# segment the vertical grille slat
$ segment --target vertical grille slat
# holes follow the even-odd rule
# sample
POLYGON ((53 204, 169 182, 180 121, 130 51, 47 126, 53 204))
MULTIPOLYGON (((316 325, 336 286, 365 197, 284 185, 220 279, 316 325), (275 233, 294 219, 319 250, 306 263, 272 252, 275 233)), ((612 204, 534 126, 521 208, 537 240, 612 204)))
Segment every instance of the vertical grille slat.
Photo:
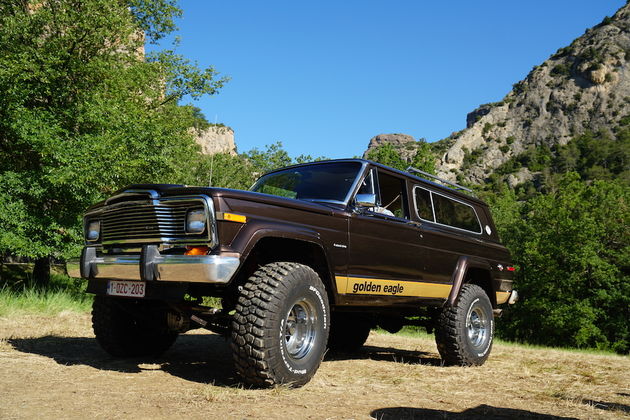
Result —
MULTIPOLYGON (((201 200, 188 199, 186 200, 176 200, 160 201, 157 205, 150 201, 142 202, 122 202, 105 208, 100 215, 101 223, 101 235, 102 241, 107 243, 137 241, 141 242, 154 239, 158 241, 165 238, 174 239, 186 239, 192 237, 185 233, 185 220, 187 212, 191 209, 204 207, 201 200)), ((200 234, 193 236, 199 238, 200 234)), ((205 232, 202 236, 208 236, 205 232)))

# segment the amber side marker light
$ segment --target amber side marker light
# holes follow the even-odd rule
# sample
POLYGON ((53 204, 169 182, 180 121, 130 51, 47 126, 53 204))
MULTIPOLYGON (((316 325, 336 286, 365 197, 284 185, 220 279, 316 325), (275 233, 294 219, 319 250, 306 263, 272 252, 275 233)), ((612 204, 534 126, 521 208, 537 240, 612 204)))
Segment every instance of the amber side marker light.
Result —
POLYGON ((196 247, 190 246, 186 247, 187 251, 183 254, 188 256, 193 255, 206 255, 208 251, 208 247, 206 246, 194 246, 196 247))
POLYGON ((247 222, 247 217, 243 215, 231 213, 224 212, 219 214, 218 217, 219 220, 232 221, 232 222, 245 223, 247 222))

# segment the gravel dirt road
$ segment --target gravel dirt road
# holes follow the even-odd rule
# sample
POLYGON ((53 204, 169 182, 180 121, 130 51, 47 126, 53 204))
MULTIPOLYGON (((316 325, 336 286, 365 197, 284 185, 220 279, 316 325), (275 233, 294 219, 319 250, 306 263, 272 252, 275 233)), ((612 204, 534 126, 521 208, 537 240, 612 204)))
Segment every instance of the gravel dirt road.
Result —
POLYGON ((496 345, 488 362, 478 368, 441 367, 433 340, 372 333, 365 348, 356 355, 327 357, 313 380, 301 389, 276 388, 267 390, 245 389, 236 379, 227 342, 219 336, 198 329, 180 336, 174 346, 157 360, 116 360, 102 351, 93 337, 89 315, 68 312, 55 316, 25 316, 0 318, 0 419, 165 419, 169 418, 318 419, 482 418, 486 419, 523 418, 549 419, 558 418, 609 419, 630 418, 630 358, 626 357, 496 345))

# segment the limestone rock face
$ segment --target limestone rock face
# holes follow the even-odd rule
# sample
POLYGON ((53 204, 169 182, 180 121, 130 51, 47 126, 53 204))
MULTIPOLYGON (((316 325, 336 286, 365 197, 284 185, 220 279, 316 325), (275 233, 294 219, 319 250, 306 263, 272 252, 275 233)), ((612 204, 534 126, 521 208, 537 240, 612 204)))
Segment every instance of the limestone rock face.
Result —
MULTIPOLYGON (((534 68, 525 79, 515 84, 513 90, 500 102, 483 105, 468 115, 466 129, 442 141, 451 145, 442 156, 437 166, 438 175, 454 181, 459 173, 468 182, 481 183, 501 164, 530 148, 565 144, 572 138, 589 130, 609 129, 630 113, 630 4, 622 7, 613 17, 590 29, 569 46, 561 49, 542 64, 534 68)), ((511 179, 513 184, 530 178, 526 173, 511 179)))
POLYGON ((510 188, 514 188, 519 185, 534 178, 532 173, 526 168, 521 168, 517 173, 508 175, 507 179, 507 183, 510 188))
POLYGON ((230 127, 222 126, 210 126, 203 130, 197 130, 193 129, 195 137, 195 141, 201 146, 201 152, 204 154, 210 155, 222 153, 227 153, 232 155, 236 155, 236 147, 234 137, 234 132, 230 127))
POLYGON ((410 157, 405 155, 406 152, 411 154, 411 158, 415 152, 412 150, 407 150, 404 146, 410 143, 415 143, 415 140, 412 136, 404 134, 379 134, 371 139, 366 150, 363 155, 363 158, 367 158, 369 152, 374 149, 378 147, 386 144, 390 144, 396 148, 404 159, 408 159, 410 157))

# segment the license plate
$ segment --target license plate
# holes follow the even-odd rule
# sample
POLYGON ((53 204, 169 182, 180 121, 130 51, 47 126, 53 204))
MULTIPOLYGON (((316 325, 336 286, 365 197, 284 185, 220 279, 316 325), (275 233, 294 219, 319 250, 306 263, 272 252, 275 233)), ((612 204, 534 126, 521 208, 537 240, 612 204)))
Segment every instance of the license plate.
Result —
POLYGON ((110 280, 108 283, 106 295, 119 296, 134 297, 141 298, 145 296, 146 282, 128 281, 110 280))

